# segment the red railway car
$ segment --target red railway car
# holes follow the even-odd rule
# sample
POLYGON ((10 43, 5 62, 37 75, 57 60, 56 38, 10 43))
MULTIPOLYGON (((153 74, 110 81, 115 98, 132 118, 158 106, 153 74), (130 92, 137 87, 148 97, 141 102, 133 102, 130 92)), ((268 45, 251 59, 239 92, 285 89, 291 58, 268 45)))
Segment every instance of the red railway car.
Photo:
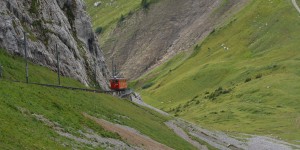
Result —
POLYGON ((127 80, 124 78, 113 78, 111 79, 110 80, 110 88, 113 90, 119 91, 123 91, 127 89, 127 80))

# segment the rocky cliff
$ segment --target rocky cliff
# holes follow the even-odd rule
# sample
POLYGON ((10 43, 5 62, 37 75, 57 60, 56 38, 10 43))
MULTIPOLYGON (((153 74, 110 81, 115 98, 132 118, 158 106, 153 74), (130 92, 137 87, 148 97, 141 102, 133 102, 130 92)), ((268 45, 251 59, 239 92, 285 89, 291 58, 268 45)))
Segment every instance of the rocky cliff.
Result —
POLYGON ((135 78, 159 64, 167 60, 179 52, 187 50, 193 47, 198 42, 203 39, 214 30, 214 28, 239 9, 247 0, 215 0, 211 1, 207 0, 161 0, 155 4, 151 5, 149 9, 143 9, 134 14, 129 16, 117 26, 110 36, 110 39, 104 42, 103 47, 107 59, 115 59, 119 65, 125 77, 131 78, 135 78))
POLYGON ((103 89, 107 89, 107 78, 109 75, 104 59, 102 51, 97 43, 97 39, 91 26, 91 22, 85 11, 85 3, 81 0, 0 0, 0 48, 6 49, 11 54, 24 56, 24 40, 23 32, 27 32, 28 46, 28 55, 31 61, 50 68, 55 71, 56 69, 56 53, 55 46, 57 45, 60 52, 61 65, 60 63, 62 75, 72 77, 80 81, 88 86, 95 82, 95 69, 97 73, 97 82, 103 89))

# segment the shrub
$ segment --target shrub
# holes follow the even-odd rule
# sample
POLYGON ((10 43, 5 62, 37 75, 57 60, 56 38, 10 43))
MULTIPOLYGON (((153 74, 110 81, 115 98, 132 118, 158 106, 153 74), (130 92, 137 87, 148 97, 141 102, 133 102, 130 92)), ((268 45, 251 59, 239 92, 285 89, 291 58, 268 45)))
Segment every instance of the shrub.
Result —
POLYGON ((128 16, 132 16, 133 14, 133 12, 131 11, 129 11, 128 16))
POLYGON ((262 74, 257 74, 256 77, 256 79, 258 79, 262 77, 262 74))
POLYGON ((249 82, 253 79, 250 78, 246 78, 245 83, 249 82))
POLYGON ((147 9, 149 8, 150 2, 149 2, 146 0, 142 0, 141 3, 142 8, 147 9))
POLYGON ((221 87, 220 87, 217 89, 212 93, 207 96, 204 97, 206 98, 210 98, 208 99, 214 100, 219 96, 223 94, 227 94, 231 92, 233 90, 231 89, 224 89, 221 87))
POLYGON ((210 35, 214 34, 216 30, 215 27, 210 33, 210 35))
POLYGON ((142 86, 142 89, 146 89, 151 87, 153 84, 152 82, 148 83, 147 83, 142 86))
POLYGON ((97 33, 95 34, 99 34, 98 35, 102 33, 103 29, 102 27, 97 27, 95 31, 97 33))
POLYGON ((200 47, 198 44, 194 47, 194 50, 198 50, 200 47))
POLYGON ((120 17, 118 22, 120 23, 124 21, 125 20, 125 16, 122 14, 120 17))

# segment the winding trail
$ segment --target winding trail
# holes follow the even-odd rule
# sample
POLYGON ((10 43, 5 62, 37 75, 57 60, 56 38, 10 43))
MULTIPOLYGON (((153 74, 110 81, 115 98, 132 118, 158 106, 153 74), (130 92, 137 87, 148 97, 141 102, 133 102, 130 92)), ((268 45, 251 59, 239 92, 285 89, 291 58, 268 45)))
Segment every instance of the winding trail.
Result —
POLYGON ((300 8, 296 1, 297 0, 292 0, 292 2, 297 11, 300 13, 300 8))
MULTIPOLYGON (((176 118, 165 123, 169 128, 173 130, 176 134, 197 148, 203 150, 207 149, 207 145, 203 145, 198 141, 202 141, 218 149, 227 150, 258 150, 256 149, 265 150, 285 150, 300 149, 300 145, 291 144, 286 142, 275 139, 268 137, 255 135, 245 134, 241 134, 243 133, 238 134, 234 137, 227 134, 223 132, 217 131, 213 131, 205 129, 199 126, 182 119, 176 118), (196 138, 199 140, 194 140, 196 138)), ((143 102, 140 95, 136 93, 133 93, 131 98, 132 102, 136 103, 136 104, 144 106, 154 110, 164 115, 170 115, 165 112, 147 104, 143 102)))

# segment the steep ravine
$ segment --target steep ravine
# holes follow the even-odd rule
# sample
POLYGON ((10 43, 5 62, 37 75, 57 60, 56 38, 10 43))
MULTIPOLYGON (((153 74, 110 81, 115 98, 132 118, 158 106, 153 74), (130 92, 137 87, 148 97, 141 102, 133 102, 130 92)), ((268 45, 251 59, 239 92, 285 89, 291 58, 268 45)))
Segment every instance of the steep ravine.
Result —
POLYGON ((188 0, 184 1, 180 0, 162 0, 154 4, 151 4, 148 10, 143 9, 127 17, 124 21, 120 22, 111 34, 109 39, 102 45, 105 55, 107 59, 114 59, 125 77, 135 79, 147 71, 167 60, 179 52, 188 50, 194 46, 199 41, 203 39, 212 32, 213 32, 215 27, 227 19, 246 3, 248 0, 237 0, 229 1, 219 0, 215 1, 199 0, 188 0))
POLYGON ((28 42, 28 53, 30 60, 34 62, 52 69, 52 70, 56 70, 56 55, 55 46, 57 43, 60 54, 61 64, 60 64, 62 75, 74 78, 80 81, 86 85, 92 85, 95 81, 95 63, 96 61, 97 81, 103 89, 108 89, 107 78, 109 75, 102 52, 100 48, 92 28, 90 19, 85 11, 85 5, 83 1, 79 0, 55 0, 51 1, 41 0, 0 0, 0 47, 5 49, 11 54, 24 56, 23 32, 27 32, 28 42))

